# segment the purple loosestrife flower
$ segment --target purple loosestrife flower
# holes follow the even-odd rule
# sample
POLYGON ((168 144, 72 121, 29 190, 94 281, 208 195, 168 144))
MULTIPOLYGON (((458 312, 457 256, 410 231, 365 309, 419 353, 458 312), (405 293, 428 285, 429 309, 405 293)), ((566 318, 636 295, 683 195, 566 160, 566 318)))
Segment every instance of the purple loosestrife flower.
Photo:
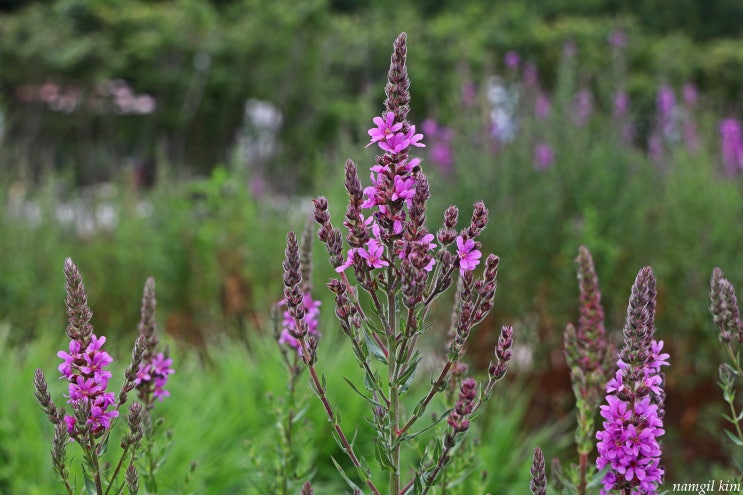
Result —
POLYGON ((472 239, 464 239, 461 235, 456 238, 457 252, 460 263, 460 272, 462 275, 467 271, 472 271, 479 263, 482 253, 479 251, 477 242, 472 239))
MULTIPOLYGON (((314 301, 309 291, 305 292, 303 298, 303 306, 305 310, 305 320, 307 324, 307 333, 317 337, 321 336, 318 330, 321 301, 314 301)), ((283 312, 282 328, 279 339, 279 344, 287 345, 301 352, 299 341, 291 335, 296 332, 295 327, 295 321, 288 309, 283 312)), ((285 299, 278 304, 281 306, 287 305, 285 299)))
POLYGON ((444 174, 449 174, 452 172, 453 156, 451 147, 452 135, 452 131, 448 128, 439 126, 435 120, 429 118, 424 121, 421 126, 423 132, 431 142, 429 150, 429 157, 432 162, 438 166, 440 171, 444 174))
POLYGON ((165 390, 169 376, 175 372, 172 367, 173 361, 166 353, 156 351, 159 341, 155 316, 156 307, 155 280, 151 277, 146 280, 143 292, 141 311, 141 318, 138 327, 140 338, 144 339, 146 347, 143 354, 141 364, 134 380, 135 386, 147 412, 154 407, 154 399, 162 400, 170 395, 169 391, 165 390))
POLYGON ((549 168, 553 165, 555 157, 552 148, 549 144, 545 143, 537 143, 534 148, 534 160, 535 166, 537 170, 545 170, 549 168))
POLYGON ((581 127, 586 126, 593 111, 593 98, 589 90, 583 89, 578 92, 575 96, 573 106, 573 120, 576 126, 581 127))
POLYGON ((598 455, 596 463, 598 469, 610 467, 603 479, 601 494, 620 493, 657 494, 657 488, 663 481, 664 470, 660 465, 661 450, 657 438, 663 435, 664 397, 662 386, 664 379, 660 367, 668 364, 668 354, 661 353, 663 343, 654 340, 654 323, 656 288, 654 274, 648 266, 640 271, 632 288, 624 332, 624 346, 619 355, 617 374, 607 383, 607 404, 601 406, 601 415, 604 419, 603 429, 596 434, 598 455))
POLYGON ((620 90, 615 93, 614 98, 614 106, 613 115, 614 119, 619 120, 623 120, 627 116, 629 109, 629 97, 626 91, 620 90))
POLYGON ((734 118, 727 118, 722 121, 719 126, 721 137, 721 150, 724 167, 728 176, 735 176, 743 167, 743 136, 741 132, 741 124, 739 120, 734 118))
POLYGON ((550 114, 551 106, 550 100, 548 95, 543 92, 541 92, 537 95, 534 106, 534 110, 535 116, 537 120, 543 120, 547 118, 550 114))
POLYGON ((88 307, 81 276, 76 265, 68 258, 65 263, 67 302, 69 321, 67 333, 71 340, 68 346, 69 352, 61 351, 56 354, 63 360, 58 367, 62 378, 69 382, 68 389, 68 402, 76 413, 64 417, 71 438, 80 441, 82 435, 89 431, 97 438, 111 427, 111 421, 119 415, 118 410, 107 410, 115 402, 114 393, 106 391, 111 373, 105 368, 114 361, 109 354, 101 349, 107 338, 96 336, 90 323, 92 313, 88 307), (83 418, 82 410, 87 412, 84 425, 78 424, 78 418, 83 418))
POLYGON ((672 87, 665 85, 659 89, 656 101, 656 107, 658 126, 663 137, 668 140, 675 141, 678 139, 678 132, 676 124, 676 115, 677 113, 675 91, 672 87))
POLYGON ((367 146, 367 147, 381 140, 385 140, 402 129, 402 123, 394 123, 394 115, 392 112, 388 112, 381 117, 374 117, 373 122, 378 126, 369 130, 368 133, 371 139, 367 146))
POLYGON ((511 50, 506 53, 504 57, 504 61, 506 66, 509 70, 514 70, 514 71, 518 69, 520 64, 520 55, 515 51, 511 50))
POLYGON ((621 49, 625 47, 627 42, 627 38, 625 33, 622 30, 616 29, 610 33, 608 37, 608 41, 611 46, 616 49, 621 49))

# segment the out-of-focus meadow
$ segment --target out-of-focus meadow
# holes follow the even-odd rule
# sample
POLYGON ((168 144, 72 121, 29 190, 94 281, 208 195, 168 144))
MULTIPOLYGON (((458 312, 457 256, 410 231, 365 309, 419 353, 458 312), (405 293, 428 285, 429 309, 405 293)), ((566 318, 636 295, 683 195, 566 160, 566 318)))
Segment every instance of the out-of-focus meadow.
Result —
MULTIPOLYGON (((480 241, 502 258, 494 310, 478 331, 470 353, 472 366, 487 366, 501 324, 513 323, 517 361, 498 388, 480 433, 479 463, 492 493, 523 493, 528 485, 531 448, 540 441, 548 457, 572 458, 573 399, 562 351, 563 329, 578 317, 578 289, 573 261, 581 243, 593 252, 612 340, 620 341, 630 287, 639 268, 651 264, 658 280, 657 334, 672 357, 668 368, 664 452, 668 480, 730 479, 733 467, 724 432, 722 393, 716 383, 722 352, 708 309, 710 273, 718 265, 732 282, 743 288, 743 130, 740 123, 743 76, 743 41, 733 20, 743 17, 743 7, 731 2, 686 0, 669 9, 656 2, 570 0, 393 2, 254 0, 172 1, 100 0, 2 1, 0 24, 0 493, 50 493, 56 485, 48 454, 52 430, 33 399, 32 374, 37 366, 53 377, 65 342, 64 259, 72 256, 83 273, 97 333, 108 335, 121 370, 136 332, 142 284, 152 274, 158 283, 158 322, 174 357, 171 397, 162 403, 162 414, 173 428, 173 441, 162 473, 168 493, 180 493, 191 462, 198 462, 188 489, 200 493, 258 493, 274 447, 273 410, 285 384, 270 321, 271 308, 280 298, 285 232, 304 228, 314 195, 327 195, 335 223, 340 224, 345 205, 342 164, 350 157, 364 170, 373 159, 366 132, 381 106, 392 39, 402 30, 408 33, 412 104, 410 118, 424 134, 423 165, 432 187, 428 223, 435 232, 448 204, 457 204, 468 219, 472 202, 482 198, 490 210, 490 224, 480 241)), ((322 299, 320 362, 343 405, 345 423, 359 425, 358 443, 367 442, 363 407, 344 395, 343 377, 358 371, 334 323, 331 294, 323 289, 333 271, 319 245, 314 252, 316 298, 322 299)), ((316 466, 317 493, 340 493, 342 487, 329 456, 342 457, 329 438, 320 406, 311 400, 304 462, 316 466)), ((428 331, 432 353, 441 351, 449 319, 442 303, 438 323, 428 331)))

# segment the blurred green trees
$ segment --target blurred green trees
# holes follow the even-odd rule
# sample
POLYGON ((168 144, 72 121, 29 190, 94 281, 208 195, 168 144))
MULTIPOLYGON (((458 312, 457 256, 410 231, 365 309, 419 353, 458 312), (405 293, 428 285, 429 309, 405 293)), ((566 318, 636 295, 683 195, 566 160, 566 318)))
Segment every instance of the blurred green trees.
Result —
POLYGON ((681 83, 692 79, 717 104, 737 99, 740 94, 741 41, 721 37, 737 34, 730 22, 741 8, 736 2, 685 2, 689 8, 662 8, 654 2, 598 2, 590 0, 552 0, 544 2, 422 1, 407 3, 310 0, 299 3, 288 0, 238 0, 226 1, 58 0, 51 2, 5 2, 0 20, 0 101, 6 117, 5 146, 0 167, 35 178, 49 169, 73 170, 80 183, 116 176, 126 165, 150 159, 202 173, 228 158, 244 119, 244 103, 251 98, 272 103, 283 115, 276 153, 264 164, 250 164, 285 192, 309 190, 318 172, 317 160, 334 147, 339 135, 364 138, 362 125, 369 103, 382 97, 375 92, 386 69, 389 39, 402 29, 411 33, 411 61, 420 67, 414 85, 425 104, 413 110, 422 113, 434 107, 439 115, 452 115, 458 109, 457 86, 464 76, 476 80, 500 69, 504 52, 514 49, 537 64, 549 88, 564 43, 572 41, 580 52, 580 78, 596 81, 606 69, 606 39, 613 30, 622 29, 628 36, 627 62, 632 100, 652 108, 658 80, 681 83), (146 115, 93 111, 89 103, 103 83, 122 80, 138 95, 152 96, 157 107, 146 115), (50 83, 78 102, 73 110, 63 111, 28 97, 30 89, 50 83))

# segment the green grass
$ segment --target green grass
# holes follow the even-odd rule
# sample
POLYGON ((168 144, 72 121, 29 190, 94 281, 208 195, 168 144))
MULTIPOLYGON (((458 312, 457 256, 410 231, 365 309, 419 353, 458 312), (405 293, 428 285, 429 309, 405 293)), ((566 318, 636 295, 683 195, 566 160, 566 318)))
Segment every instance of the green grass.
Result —
MULTIPOLYGON (((271 337, 259 336, 252 340, 250 349, 235 340, 226 340, 209 348, 206 357, 191 347, 173 347, 176 372, 169 382, 170 397, 156 406, 155 413, 172 433, 172 441, 166 450, 168 458, 158 474, 160 493, 266 494, 263 483, 275 470, 277 438, 275 408, 285 393, 286 375, 275 343, 271 337), (184 481, 192 463, 197 465, 187 489, 184 481)), ((67 345, 63 331, 19 346, 7 346, 10 329, 6 324, 1 329, 0 382, 0 467, 0 493, 48 494, 60 489, 49 459, 52 430, 34 398, 32 380, 34 369, 39 366, 46 374, 54 400, 63 404, 64 383, 58 380, 56 351, 67 345)), ((528 486, 531 451, 538 443, 555 442, 555 429, 526 435, 521 428, 528 397, 517 392, 522 387, 498 386, 485 415, 482 429, 474 431, 472 437, 478 444, 471 483, 475 487, 482 471, 488 471, 487 488, 495 494, 528 486)), ((356 448, 368 459, 373 459, 370 431, 365 425, 366 406, 343 381, 343 376, 358 377, 358 368, 343 343, 333 337, 334 330, 328 330, 328 336, 321 341, 318 367, 326 374, 330 398, 341 412, 344 429, 349 432, 356 430, 356 448)), ((344 455, 330 436, 329 425, 317 400, 311 395, 303 377, 297 394, 308 399, 307 415, 297 425, 302 461, 314 466, 314 483, 318 493, 342 493, 344 484, 329 460, 331 456, 346 465, 344 455)), ((128 352, 123 344, 108 348, 115 359, 113 384, 119 384, 128 352)), ((68 457, 75 465, 81 457, 75 444, 68 446, 68 457)), ((427 385, 425 372, 421 374, 410 395, 427 385)), ((443 410, 441 404, 434 405, 433 410, 443 410)), ((81 481, 79 469, 72 469, 77 476, 81 481)), ((120 421, 117 428, 126 426, 120 421)))

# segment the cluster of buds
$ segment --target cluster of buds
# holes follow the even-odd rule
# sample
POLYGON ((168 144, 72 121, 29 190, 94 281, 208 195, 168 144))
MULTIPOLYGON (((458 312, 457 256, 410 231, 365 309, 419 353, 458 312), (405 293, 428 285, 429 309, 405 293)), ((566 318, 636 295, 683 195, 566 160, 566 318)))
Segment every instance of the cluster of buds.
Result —
POLYGON ((608 379, 616 351, 613 345, 608 342, 604 325, 604 316, 597 276, 590 251, 584 246, 580 246, 578 257, 576 258, 580 297, 580 316, 577 328, 572 324, 568 324, 564 333, 564 352, 569 369, 578 412, 578 427, 576 431, 576 441, 582 467, 585 463, 585 458, 593 447, 594 415, 603 397, 603 389, 608 379))
MULTIPOLYGON (((477 384, 475 380, 471 378, 466 378, 461 382, 459 397, 454 409, 451 412, 448 419, 448 423, 451 427, 454 433, 462 433, 468 430, 470 424, 469 417, 473 410, 474 402, 477 396, 477 384)), ((453 446, 453 438, 451 440, 453 446)))
POLYGON ((739 344, 743 343, 743 324, 740 318, 740 312, 733 284, 728 281, 720 268, 715 268, 712 273, 710 285, 710 297, 711 303, 710 310, 713 317, 713 321, 718 327, 720 331, 719 336, 720 343, 727 344, 735 341, 739 344))

